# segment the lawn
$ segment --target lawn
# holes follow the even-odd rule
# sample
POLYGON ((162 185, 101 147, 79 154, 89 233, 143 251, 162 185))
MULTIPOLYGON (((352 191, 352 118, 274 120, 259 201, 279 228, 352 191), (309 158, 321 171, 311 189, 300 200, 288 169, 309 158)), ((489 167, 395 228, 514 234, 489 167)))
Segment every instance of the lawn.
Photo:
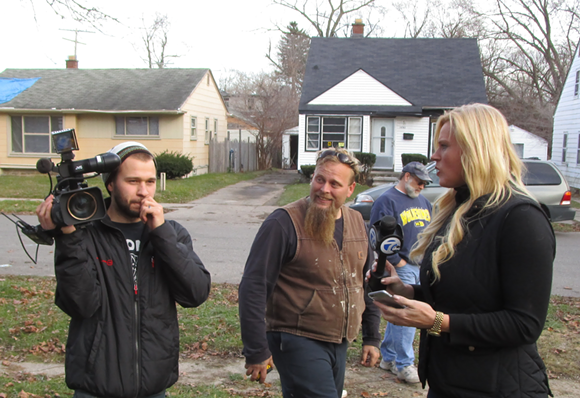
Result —
MULTIPOLYGON (((54 305, 55 278, 16 276, 3 276, 0 280, 0 357, 1 363, 40 362, 63 363, 67 333, 68 317, 54 305)), ((179 324, 181 340, 181 358, 204 362, 217 357, 222 361, 240 360, 242 346, 239 331, 237 284, 213 284, 208 301, 196 309, 178 308, 179 324)), ((580 299, 553 296, 550 303, 548 318, 538 344, 540 353, 546 363, 550 377, 577 378, 580 372, 580 299)), ((20 397, 22 391, 41 397, 70 395, 62 377, 49 378, 42 375, 32 375, 21 372, 0 375, 0 393, 8 397, 20 397)), ((212 384, 212 380, 197 385, 177 384, 168 391, 174 397, 199 396, 223 397, 242 395, 247 397, 247 390, 258 386, 245 380, 241 368, 239 373, 229 375, 229 383, 217 386, 212 384)), ((360 355, 360 344, 355 344, 349 350, 348 367, 355 367, 360 355)), ((278 396, 274 395, 255 395, 260 396, 278 396)))

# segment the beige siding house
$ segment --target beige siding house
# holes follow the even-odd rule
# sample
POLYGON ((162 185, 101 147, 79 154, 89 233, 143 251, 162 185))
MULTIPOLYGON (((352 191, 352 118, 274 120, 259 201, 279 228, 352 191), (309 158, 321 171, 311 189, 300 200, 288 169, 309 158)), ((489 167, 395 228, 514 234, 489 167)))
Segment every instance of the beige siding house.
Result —
POLYGON ((60 158, 51 147, 49 132, 62 129, 75 128, 80 148, 75 154, 75 159, 85 159, 107 151, 119 142, 128 140, 141 142, 156 154, 166 150, 175 151, 193 156, 194 174, 207 174, 209 163, 209 143, 211 138, 225 139, 227 134, 227 111, 210 69, 122 69, 90 70, 76 69, 42 70, 8 69, 0 74, 0 107, 0 171, 19 170, 33 170, 39 157, 50 157, 56 162, 60 158), (30 87, 19 92, 12 98, 3 96, 10 84, 32 78, 37 79, 30 87))

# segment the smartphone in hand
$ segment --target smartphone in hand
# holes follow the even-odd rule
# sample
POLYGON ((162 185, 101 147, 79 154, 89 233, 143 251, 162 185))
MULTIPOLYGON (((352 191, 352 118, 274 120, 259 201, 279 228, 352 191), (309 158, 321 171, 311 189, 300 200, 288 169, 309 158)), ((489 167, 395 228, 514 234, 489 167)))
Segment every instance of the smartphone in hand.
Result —
POLYGON ((402 305, 395 301, 393 297, 390 293, 385 290, 379 290, 377 291, 369 292, 368 295, 370 298, 383 304, 396 308, 404 308, 406 307, 402 305))

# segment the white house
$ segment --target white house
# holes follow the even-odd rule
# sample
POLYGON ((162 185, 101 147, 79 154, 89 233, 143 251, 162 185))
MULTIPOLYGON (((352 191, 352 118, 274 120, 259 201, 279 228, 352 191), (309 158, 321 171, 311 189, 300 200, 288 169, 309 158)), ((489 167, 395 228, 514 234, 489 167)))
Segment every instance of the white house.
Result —
POLYGON ((555 163, 565 176, 569 184, 575 188, 580 189, 580 56, 579 49, 578 45, 555 111, 554 118, 552 145, 552 155, 551 160, 555 163))
POLYGON ((519 157, 522 158, 536 158, 544 161, 548 159, 548 142, 544 139, 536 135, 514 125, 510 125, 509 128, 511 140, 519 157))
POLYGON ((433 145, 432 140, 434 122, 447 109, 475 102, 487 103, 486 94, 477 39, 404 39, 364 38, 358 21, 353 27, 353 36, 349 38, 312 38, 305 73, 299 109, 298 167, 315 163, 317 151, 330 147, 345 148, 354 152, 371 152, 377 155, 375 169, 400 171, 402 167, 401 155, 405 153, 418 153, 430 157, 433 145))

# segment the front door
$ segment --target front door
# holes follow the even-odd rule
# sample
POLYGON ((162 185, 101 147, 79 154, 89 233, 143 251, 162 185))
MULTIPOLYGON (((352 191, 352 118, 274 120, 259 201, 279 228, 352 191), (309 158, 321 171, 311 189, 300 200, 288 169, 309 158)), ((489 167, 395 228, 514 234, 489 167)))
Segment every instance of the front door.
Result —
POLYGON ((374 168, 387 169, 393 169, 394 139, 394 119, 372 119, 371 152, 376 155, 376 160, 374 168))

